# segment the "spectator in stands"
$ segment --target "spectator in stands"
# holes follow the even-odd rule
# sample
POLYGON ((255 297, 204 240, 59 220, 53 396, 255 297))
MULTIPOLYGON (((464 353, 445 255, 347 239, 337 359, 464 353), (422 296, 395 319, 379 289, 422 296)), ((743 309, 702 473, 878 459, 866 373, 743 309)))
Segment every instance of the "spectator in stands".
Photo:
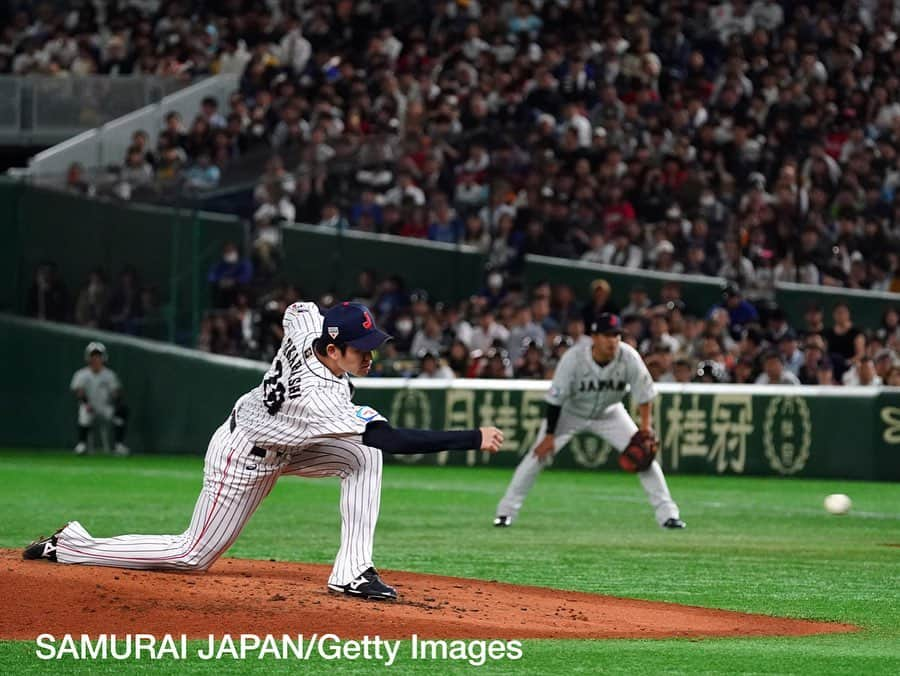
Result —
POLYGON ((34 279, 29 290, 26 312, 28 316, 43 320, 56 321, 66 321, 69 317, 70 311, 67 290, 64 283, 60 280, 56 264, 49 262, 45 262, 38 265, 34 274, 34 279))
POLYGON ((856 363, 843 374, 842 379, 842 384, 846 386, 872 386, 876 387, 882 385, 882 379, 877 375, 875 365, 873 359, 867 355, 863 355, 856 363))
POLYGON ((756 379, 756 384, 769 385, 796 385, 800 384, 799 380, 794 374, 789 371, 785 370, 783 361, 780 353, 776 350, 769 350, 763 356, 762 361, 763 371, 756 379))
POLYGON ((836 385, 834 377, 834 367, 831 361, 828 357, 823 357, 817 364, 817 385, 836 385))
POLYGON ((294 222, 296 218, 296 210, 294 204, 284 192, 280 182, 272 182, 264 185, 259 193, 261 197, 260 203, 253 215, 254 222, 265 221, 271 223, 294 222))
POLYGON ((332 227, 342 231, 349 228, 349 223, 346 218, 342 215, 337 205, 330 202, 323 206, 319 223, 320 226, 332 227))
POLYGON ((585 326, 589 326, 597 315, 604 312, 617 313, 618 308, 611 298, 612 292, 610 284, 604 279, 596 279, 590 284, 591 297, 590 301, 583 306, 581 314, 585 326))
POLYGON ((210 128, 215 129, 224 128, 227 123, 225 117, 218 111, 218 102, 215 97, 208 96, 203 99, 201 103, 200 113, 210 128))
POLYGON ((218 187, 221 175, 219 167, 212 163, 209 152, 204 151, 198 155, 195 163, 184 172, 186 188, 198 190, 212 190, 218 187))
POLYGON ((101 269, 97 268, 90 272, 87 283, 79 293, 75 308, 75 324, 92 328, 107 328, 109 321, 109 293, 104 273, 101 269))
POLYGON ((448 354, 448 365, 456 378, 464 378, 469 377, 470 363, 470 354, 468 346, 460 340, 455 340, 451 345, 448 354))
POLYGON ((546 368, 544 362, 544 354, 541 346, 526 337, 522 355, 516 364, 514 362, 514 374, 517 379, 544 379, 546 376, 546 368))
POLYGON ((496 321, 496 316, 494 310, 488 306, 483 309, 478 319, 478 322, 473 331, 470 345, 470 349, 474 351, 477 350, 485 354, 497 343, 504 345, 508 344, 509 338, 509 330, 501 324, 496 321))
POLYGON ((515 363, 521 359, 528 345, 534 344, 542 348, 546 341, 546 331, 533 320, 530 306, 523 301, 515 310, 509 329, 509 334, 506 344, 510 359, 515 363))
POLYGON ((890 369, 887 375, 887 379, 885 381, 885 385, 892 387, 900 387, 900 367, 895 366, 890 369))
POLYGON ((673 382, 680 383, 690 383, 692 379, 694 370, 689 359, 683 358, 675 360, 673 364, 673 382))
POLYGON ((255 218, 252 244, 254 269, 258 275, 271 279, 278 273, 283 256, 282 244, 283 238, 279 220, 273 222, 269 215, 262 215, 255 218))
POLYGON ((849 305, 841 300, 833 306, 832 312, 833 326, 824 331, 822 335, 827 343, 829 353, 838 355, 845 361, 859 362, 865 352, 865 334, 853 325, 849 305))
POLYGON ((478 377, 489 379, 504 379, 511 378, 513 374, 512 363, 507 352, 503 348, 497 347, 492 347, 485 354, 478 377))
POLYGON ((448 366, 442 363, 437 353, 426 351, 420 354, 419 372, 417 377, 428 379, 451 379, 455 377, 452 369, 448 366))
POLYGON ((428 228, 428 239, 433 241, 449 243, 455 243, 459 241, 462 235, 463 228, 462 223, 454 210, 450 207, 445 198, 441 197, 436 200, 434 208, 430 215, 430 222, 428 228))
POLYGON ((889 374, 892 368, 894 368, 896 360, 896 354, 889 348, 883 348, 878 351, 873 358, 876 374, 883 384, 888 384, 889 374))
POLYGON ((237 245, 233 242, 226 242, 223 247, 221 259, 211 268, 208 277, 211 289, 212 304, 214 308, 225 309, 233 305, 237 298, 237 294, 244 291, 251 282, 253 277, 253 268, 250 261, 241 258, 237 245))
POLYGON ((622 309, 621 313, 623 317, 633 316, 646 317, 649 313, 652 303, 646 289, 641 285, 634 285, 629 292, 629 303, 622 309))
POLYGON ((803 351, 798 348, 797 336, 793 329, 788 329, 778 338, 776 342, 786 370, 794 375, 799 377, 800 370, 805 362, 805 356, 803 351))
POLYGON ((96 193, 96 188, 88 179, 83 164, 76 162, 72 162, 69 166, 66 177, 66 189, 76 194, 89 197, 93 197, 96 193))
POLYGON ((821 335, 825 333, 826 329, 823 318, 823 309, 819 303, 813 301, 808 304, 803 316, 804 326, 799 335, 804 337, 815 334, 821 335))
POLYGON ((119 174, 119 179, 116 192, 121 199, 129 200, 137 192, 150 188, 153 184, 154 172, 152 167, 146 160, 141 148, 132 146, 127 150, 126 161, 119 174))
POLYGON ((136 271, 133 266, 126 266, 121 272, 117 286, 112 291, 109 303, 109 314, 110 328, 118 332, 140 335, 140 321, 142 317, 142 311, 140 299, 140 288, 136 271))
POLYGON ((751 323, 755 323, 759 321, 759 316, 757 311, 753 304, 744 299, 740 287, 736 284, 732 282, 727 284, 723 292, 723 304, 717 307, 722 307, 728 312, 729 318, 730 331, 733 337, 739 337, 745 326, 751 323))
POLYGON ((444 336, 441 324, 436 315, 429 315, 425 320, 423 324, 414 334, 410 348, 410 353, 420 357, 427 353, 440 354, 445 350, 444 340, 444 336))

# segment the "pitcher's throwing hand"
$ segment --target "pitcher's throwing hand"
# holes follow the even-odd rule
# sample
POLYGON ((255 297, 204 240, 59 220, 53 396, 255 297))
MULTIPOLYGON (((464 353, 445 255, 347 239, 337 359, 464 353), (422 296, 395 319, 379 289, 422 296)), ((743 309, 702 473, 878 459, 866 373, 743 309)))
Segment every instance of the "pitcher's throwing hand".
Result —
POLYGON ((481 437, 481 444, 480 449, 492 453, 496 453, 501 447, 504 440, 504 436, 502 431, 495 427, 480 427, 481 437))

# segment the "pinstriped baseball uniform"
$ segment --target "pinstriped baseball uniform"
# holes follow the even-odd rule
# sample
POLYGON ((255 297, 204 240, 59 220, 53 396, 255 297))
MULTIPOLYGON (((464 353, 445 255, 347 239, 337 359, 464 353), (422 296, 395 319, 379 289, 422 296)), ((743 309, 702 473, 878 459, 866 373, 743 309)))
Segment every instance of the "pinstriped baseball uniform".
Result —
MULTIPOLYGON (((554 456, 579 432, 587 430, 603 438, 619 452, 623 451, 638 428, 621 402, 628 391, 639 405, 655 399, 656 392, 652 379, 638 352, 622 341, 611 361, 602 366, 593 360, 591 343, 579 344, 567 351, 559 362, 551 387, 545 399, 550 404, 562 407, 554 436, 554 456)), ((504 496, 498 505, 496 515, 515 518, 541 470, 552 462, 552 455, 542 461, 534 455, 534 449, 546 434, 547 423, 544 419, 534 443, 520 462, 504 496)), ((660 466, 655 459, 650 468, 637 474, 661 525, 671 518, 679 518, 678 508, 672 499, 660 466)))
POLYGON ((340 476, 341 543, 328 583, 345 585, 372 566, 373 538, 379 510, 382 467, 382 451, 362 444, 361 436, 368 422, 385 420, 374 409, 352 404, 350 383, 346 376, 337 377, 314 356, 313 343, 323 332, 323 318, 314 303, 295 303, 284 312, 284 340, 261 384, 238 400, 232 413, 216 431, 209 443, 205 461, 203 488, 188 529, 179 535, 128 535, 110 538, 94 538, 75 520, 57 535, 57 560, 62 563, 87 564, 146 569, 207 569, 231 546, 254 511, 283 474, 313 477, 340 476))

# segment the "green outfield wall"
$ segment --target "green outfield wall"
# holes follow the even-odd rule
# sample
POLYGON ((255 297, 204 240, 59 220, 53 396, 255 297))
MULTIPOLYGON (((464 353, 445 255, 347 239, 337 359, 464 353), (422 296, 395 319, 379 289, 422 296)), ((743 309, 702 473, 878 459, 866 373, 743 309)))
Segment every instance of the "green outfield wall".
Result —
POLYGON ((245 236, 243 224, 235 217, 185 208, 161 208, 104 200, 88 199, 69 193, 38 188, 18 183, 0 182, 0 237, 14 245, 0 254, 0 263, 4 263, 0 288, 0 309, 25 312, 28 293, 36 267, 44 261, 53 261, 68 291, 72 307, 91 270, 99 267, 105 271, 114 287, 117 275, 127 266, 134 266, 142 285, 154 287, 161 302, 161 326, 152 328, 153 337, 173 339, 178 335, 194 335, 200 315, 209 306, 210 294, 206 280, 210 267, 220 257, 223 244, 229 240, 241 245, 245 236))
POLYGON ((285 259, 284 274, 311 298, 326 292, 332 292, 340 296, 351 296, 358 287, 358 275, 362 270, 374 270, 379 280, 397 274, 405 281, 407 289, 426 289, 433 300, 456 301, 476 293, 483 285, 483 274, 486 258, 473 247, 433 242, 389 235, 345 231, 308 225, 291 224, 282 228, 285 259))
MULTIPOLYGON (((36 265, 45 259, 55 262, 73 300, 92 268, 100 266, 114 276, 126 265, 134 265, 144 284, 155 285, 163 305, 164 330, 152 332, 154 337, 194 344, 200 317, 210 301, 206 277, 225 240, 246 244, 247 229, 236 217, 184 208, 165 208, 81 197, 71 193, 49 190, 0 178, 0 289, 0 311, 22 312, 36 265)), ((483 286, 485 256, 473 247, 291 223, 283 228, 284 262, 281 273, 311 298, 330 291, 342 297, 354 293, 360 271, 372 269, 380 280, 393 273, 402 277, 409 289, 426 289, 433 300, 452 301, 471 296, 483 286)), ((590 282, 601 277, 610 282, 615 300, 624 307, 631 287, 642 284, 654 298, 665 281, 679 281, 689 311, 700 316, 721 299, 722 278, 687 275, 675 275, 531 255, 525 257, 523 275, 529 285, 543 280, 571 285, 581 302, 589 297, 590 282)), ((900 307, 900 295, 791 284, 777 284, 774 299, 786 309, 793 324, 799 325, 808 302, 817 301, 828 313, 838 300, 849 302, 856 325, 876 328, 886 307, 900 307)))
POLYGON ((629 291, 636 286, 643 286, 651 299, 658 299, 660 289, 665 282, 678 282, 681 286, 683 299, 689 312, 699 316, 713 305, 721 302, 724 279, 694 275, 680 275, 641 270, 633 270, 621 267, 528 254, 526 258, 525 273, 527 285, 533 285, 544 280, 556 285, 561 283, 570 285, 581 300, 590 297, 592 282, 600 277, 610 283, 613 299, 621 308, 629 303, 629 291))
MULTIPOLYGON (((238 396, 257 385, 267 365, 253 361, 209 355, 161 343, 0 315, 0 411, 0 444, 5 446, 62 447, 74 445, 76 404, 68 388, 73 372, 83 364, 83 351, 88 341, 99 339, 107 343, 111 367, 120 375, 132 416, 127 443, 138 452, 203 454, 213 430, 225 420, 238 396)), ((662 441, 661 461, 668 472, 744 475, 771 475, 900 480, 900 389, 689 385, 660 385, 659 405, 655 407, 656 425, 662 441)), ((402 457, 403 462, 511 466, 534 439, 540 424, 545 383, 532 381, 429 381, 394 379, 357 379, 356 401, 376 408, 396 426, 442 429, 495 425, 506 431, 507 443, 497 457, 475 452, 402 457)), ((615 454, 605 442, 588 434, 576 437, 557 459, 558 466, 592 469, 615 467, 615 454)))

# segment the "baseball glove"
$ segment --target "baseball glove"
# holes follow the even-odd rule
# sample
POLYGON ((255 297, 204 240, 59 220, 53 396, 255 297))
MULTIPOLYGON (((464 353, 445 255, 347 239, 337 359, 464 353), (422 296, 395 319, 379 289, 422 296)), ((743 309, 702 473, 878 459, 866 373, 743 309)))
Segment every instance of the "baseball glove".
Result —
POLYGON ((633 435, 625 449, 619 456, 618 461, 621 468, 625 471, 635 473, 647 470, 651 465, 658 451, 658 442, 653 434, 640 430, 633 435))

